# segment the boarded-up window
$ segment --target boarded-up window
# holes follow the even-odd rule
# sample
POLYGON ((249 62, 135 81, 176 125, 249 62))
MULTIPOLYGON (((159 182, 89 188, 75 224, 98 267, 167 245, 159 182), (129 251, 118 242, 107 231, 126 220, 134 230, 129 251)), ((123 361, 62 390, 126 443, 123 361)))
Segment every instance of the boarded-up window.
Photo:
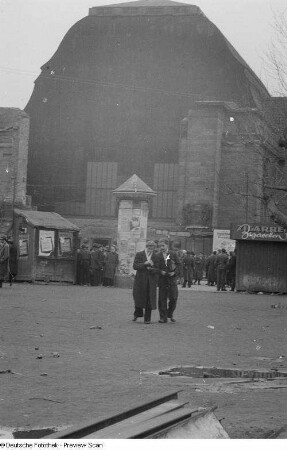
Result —
POLYGON ((86 202, 85 209, 85 215, 102 216, 113 216, 115 213, 115 199, 112 192, 117 186, 117 163, 111 162, 89 162, 87 168, 86 202))
POLYGON ((154 169, 154 183, 153 188, 157 195, 153 201, 153 218, 164 218, 173 219, 176 217, 177 209, 177 204, 176 195, 178 184, 178 164, 155 164, 154 169))

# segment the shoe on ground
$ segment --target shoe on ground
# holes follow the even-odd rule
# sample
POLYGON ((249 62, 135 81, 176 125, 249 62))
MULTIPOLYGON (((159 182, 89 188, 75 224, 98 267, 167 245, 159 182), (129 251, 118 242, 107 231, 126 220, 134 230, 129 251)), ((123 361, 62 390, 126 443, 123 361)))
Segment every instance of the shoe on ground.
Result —
POLYGON ((174 323, 176 322, 176 319, 172 318, 170 318, 170 321, 174 323))
POLYGON ((161 319, 157 322, 162 323, 167 323, 167 320, 163 320, 161 319))
POLYGON ((144 321, 144 324, 151 324, 151 321, 144 321))
POLYGON ((137 317, 135 315, 134 318, 131 320, 135 322, 136 320, 137 322, 137 317))

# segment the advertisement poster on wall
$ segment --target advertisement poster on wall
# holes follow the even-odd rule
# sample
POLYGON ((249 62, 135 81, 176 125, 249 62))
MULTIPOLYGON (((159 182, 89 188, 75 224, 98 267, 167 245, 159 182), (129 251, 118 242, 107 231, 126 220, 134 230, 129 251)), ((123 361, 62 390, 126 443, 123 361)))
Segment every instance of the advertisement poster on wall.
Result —
POLYGON ((54 252, 55 242, 55 234, 54 230, 39 230, 39 256, 47 256, 45 257, 52 256, 50 255, 54 252))
POLYGON ((235 247, 236 241, 231 239, 230 236, 230 230, 224 230, 214 229, 213 234, 213 251, 217 251, 219 249, 225 248, 227 252, 234 251, 235 247))

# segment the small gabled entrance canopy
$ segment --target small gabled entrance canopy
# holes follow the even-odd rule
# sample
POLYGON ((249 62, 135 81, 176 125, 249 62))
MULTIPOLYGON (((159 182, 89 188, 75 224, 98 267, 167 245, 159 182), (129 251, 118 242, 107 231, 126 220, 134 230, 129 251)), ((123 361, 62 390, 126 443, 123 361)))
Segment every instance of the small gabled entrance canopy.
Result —
POLYGON ((157 195, 152 189, 135 174, 126 181, 116 189, 113 192, 114 195, 119 198, 147 198, 157 195))

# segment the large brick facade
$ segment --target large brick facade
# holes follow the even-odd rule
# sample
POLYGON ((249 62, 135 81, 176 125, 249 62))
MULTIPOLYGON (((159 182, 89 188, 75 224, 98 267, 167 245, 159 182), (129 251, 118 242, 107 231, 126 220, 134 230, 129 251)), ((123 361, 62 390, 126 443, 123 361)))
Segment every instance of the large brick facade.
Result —
POLYGON ((19 109, 15 108, 0 108, 0 200, 0 233, 10 233, 12 224, 12 206, 26 206, 26 201, 27 168, 28 152, 29 124, 29 118, 27 114, 19 109))

